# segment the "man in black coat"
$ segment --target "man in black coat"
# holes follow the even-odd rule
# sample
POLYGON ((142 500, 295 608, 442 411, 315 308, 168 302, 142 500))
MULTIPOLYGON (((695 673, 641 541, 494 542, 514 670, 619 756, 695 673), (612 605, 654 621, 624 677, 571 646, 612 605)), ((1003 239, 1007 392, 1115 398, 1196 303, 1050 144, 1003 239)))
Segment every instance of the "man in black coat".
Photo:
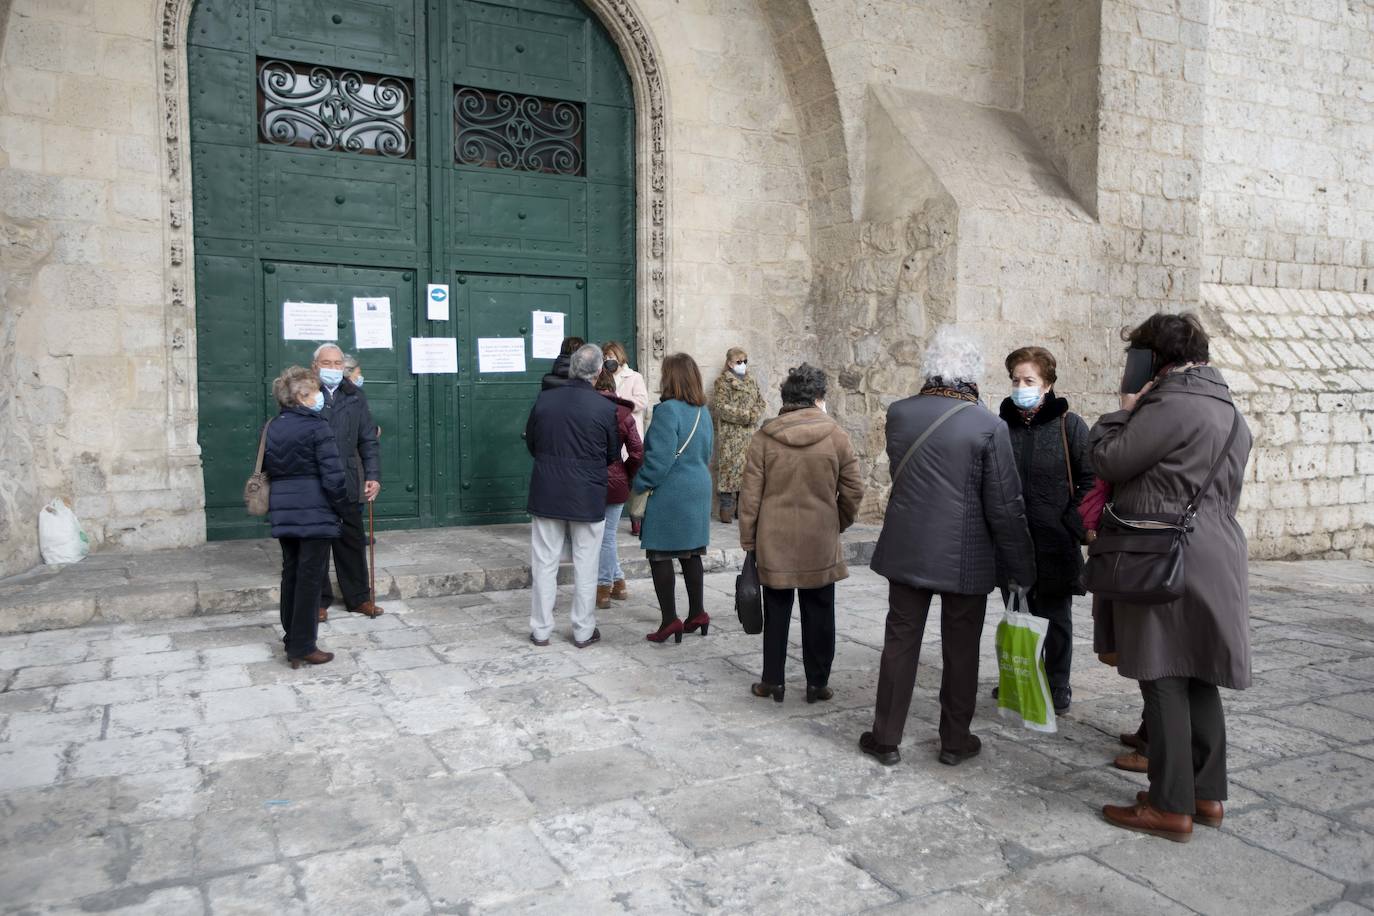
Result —
POLYGON ((859 747, 885 764, 896 764, 914 687, 924 628, 932 598, 940 596, 942 671, 939 761, 952 766, 978 753, 982 744, 969 730, 976 703, 979 651, 988 595, 998 584, 999 575, 1023 588, 1035 581, 1034 552, 1006 425, 979 402, 977 383, 984 367, 978 342, 947 325, 935 334, 925 356, 926 382, 919 394, 890 405, 886 426, 887 450, 893 482, 882 530, 870 566, 889 581, 889 610, 881 659, 873 731, 862 734, 859 747))
MULTIPOLYGON (((349 509, 341 514, 341 534, 333 543, 334 565, 347 610, 374 618, 384 610, 374 604, 370 591, 366 556, 367 536, 363 523, 362 503, 373 501, 380 490, 380 467, 377 431, 366 397, 360 389, 344 377, 344 355, 338 346, 326 344, 316 349, 313 368, 319 377, 326 403, 321 414, 334 431, 338 450, 345 471, 349 509)), ((335 601, 326 572, 319 608, 319 620, 327 620, 327 608, 335 601)))
POLYGON ((547 646, 553 628, 558 568, 565 539, 571 537, 574 572, 574 598, 571 611, 574 644, 581 649, 600 639, 595 616, 595 591, 607 500, 608 466, 619 458, 621 446, 614 403, 596 392, 591 384, 604 363, 601 349, 593 345, 583 345, 571 355, 567 383, 541 391, 530 413, 525 434, 527 446, 534 460, 527 507, 531 515, 532 598, 529 639, 536 645, 547 646))

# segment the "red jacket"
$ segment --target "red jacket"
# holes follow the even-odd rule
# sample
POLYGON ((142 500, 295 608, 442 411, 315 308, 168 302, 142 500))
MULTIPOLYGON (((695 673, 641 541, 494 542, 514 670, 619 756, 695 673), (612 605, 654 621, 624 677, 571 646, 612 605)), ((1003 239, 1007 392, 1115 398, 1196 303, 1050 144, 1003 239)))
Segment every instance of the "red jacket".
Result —
POLYGON ((634 403, 618 397, 613 392, 599 391, 616 405, 617 424, 624 453, 629 455, 608 465, 608 481, 607 505, 625 504, 629 497, 631 481, 642 465, 644 456, 644 449, 633 415, 634 403))

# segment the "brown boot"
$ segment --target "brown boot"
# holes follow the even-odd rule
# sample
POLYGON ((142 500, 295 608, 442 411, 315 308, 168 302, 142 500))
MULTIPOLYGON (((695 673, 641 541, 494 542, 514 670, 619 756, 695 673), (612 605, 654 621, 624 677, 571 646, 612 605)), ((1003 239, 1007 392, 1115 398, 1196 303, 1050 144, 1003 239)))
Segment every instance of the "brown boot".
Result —
POLYGON ((736 503, 735 494, 722 492, 718 494, 718 516, 721 523, 730 524, 735 517, 736 503))
MULTIPOLYGON (((1216 828, 1221 826, 1224 816, 1223 803, 1219 801, 1199 799, 1195 799, 1195 812, 1193 816, 1194 823, 1216 828)), ((1148 791, 1139 791, 1137 795, 1137 802, 1143 804, 1148 803, 1148 791)))
POLYGON ((1109 822, 1125 829, 1146 833, 1180 843, 1188 842, 1192 838, 1193 818, 1189 815, 1164 812, 1154 808, 1147 802, 1129 806, 1104 806, 1102 810, 1104 818, 1109 822))
POLYGON ((1142 773, 1148 772, 1148 758, 1137 752, 1131 752, 1114 758, 1113 764, 1116 768, 1131 772, 1142 773))
POLYGON ((617 601, 623 601, 628 600, 629 596, 626 580, 622 579, 616 579, 613 584, 610 591, 610 598, 617 601))
POLYGON ((370 618, 374 618, 384 613, 384 608, 377 606, 372 600, 366 600, 361 604, 353 608, 348 608, 349 613, 354 613, 361 614, 370 618))
POLYGON ((598 585, 596 591, 596 603, 595 605, 597 609, 606 609, 611 607, 611 586, 598 585))

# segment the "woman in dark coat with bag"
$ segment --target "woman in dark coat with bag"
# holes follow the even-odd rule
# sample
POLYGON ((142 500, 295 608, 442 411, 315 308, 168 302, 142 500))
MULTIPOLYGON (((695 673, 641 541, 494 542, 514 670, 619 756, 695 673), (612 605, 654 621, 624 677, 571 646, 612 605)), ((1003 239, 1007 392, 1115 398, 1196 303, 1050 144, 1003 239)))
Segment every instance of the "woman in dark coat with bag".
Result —
POLYGON ((1090 552, 1089 584, 1101 588, 1093 564, 1110 563, 1115 517, 1175 520, 1197 499, 1184 550, 1183 597, 1164 604, 1136 604, 1119 599, 1096 603, 1101 651, 1116 651, 1119 674, 1140 681, 1149 738, 1149 790, 1128 806, 1105 806, 1102 813, 1112 824, 1182 842, 1191 838, 1194 821, 1218 827, 1227 795, 1225 722, 1218 687, 1244 689, 1251 684, 1247 541, 1235 516, 1252 439, 1220 372, 1208 365, 1209 342, 1197 316, 1156 314, 1125 336, 1131 347, 1153 350, 1157 373, 1138 395, 1122 395, 1122 410, 1104 415, 1092 430, 1092 462, 1098 475, 1113 484, 1113 498, 1090 552), (1216 477, 1204 487, 1214 465, 1216 477))
POLYGON ((341 534, 341 514, 349 505, 345 475, 332 428, 320 415, 325 399, 314 371, 297 366, 289 368, 273 382, 273 392, 282 410, 266 426, 262 470, 270 480, 269 515, 272 536, 280 541, 283 560, 280 607, 286 654, 292 666, 325 664, 334 658, 333 653, 321 651, 316 644, 318 621, 317 601, 321 593, 332 541, 341 534))
POLYGON ((1087 535, 1076 506, 1092 488, 1095 481, 1089 458, 1088 427, 1081 417, 1070 412, 1068 401, 1056 395, 1057 361, 1051 352, 1041 347, 1024 347, 1011 352, 1004 361, 1012 384, 1011 396, 1002 402, 999 415, 1007 424, 1035 551, 1036 580, 1028 595, 1028 610, 1035 616, 1047 619, 1050 624, 1044 646, 1045 662, 1055 713, 1066 713, 1071 702, 1070 674, 1073 648, 1072 597, 1085 593, 1080 580, 1084 560, 1080 546, 1087 535))
POLYGON ((835 648, 835 582, 848 577, 839 535, 853 523, 865 492, 858 462, 848 434, 826 413, 827 380, 824 371, 804 363, 791 371, 781 387, 782 413, 753 434, 746 451, 739 498, 740 546, 755 553, 765 612, 762 680, 751 687, 753 695, 784 701, 784 676, 794 595, 800 610, 807 703, 830 700, 834 694, 828 684, 835 648))

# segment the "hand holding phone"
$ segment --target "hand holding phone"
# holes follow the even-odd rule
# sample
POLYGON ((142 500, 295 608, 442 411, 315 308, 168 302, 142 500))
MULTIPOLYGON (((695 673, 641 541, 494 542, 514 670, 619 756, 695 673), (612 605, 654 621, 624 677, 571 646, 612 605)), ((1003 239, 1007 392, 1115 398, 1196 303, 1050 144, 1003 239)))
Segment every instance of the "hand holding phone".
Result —
POLYGON ((1147 348, 1140 348, 1132 347, 1127 352, 1126 364, 1122 379, 1120 390, 1122 394, 1138 394, 1155 375, 1155 356, 1153 351, 1147 348))

